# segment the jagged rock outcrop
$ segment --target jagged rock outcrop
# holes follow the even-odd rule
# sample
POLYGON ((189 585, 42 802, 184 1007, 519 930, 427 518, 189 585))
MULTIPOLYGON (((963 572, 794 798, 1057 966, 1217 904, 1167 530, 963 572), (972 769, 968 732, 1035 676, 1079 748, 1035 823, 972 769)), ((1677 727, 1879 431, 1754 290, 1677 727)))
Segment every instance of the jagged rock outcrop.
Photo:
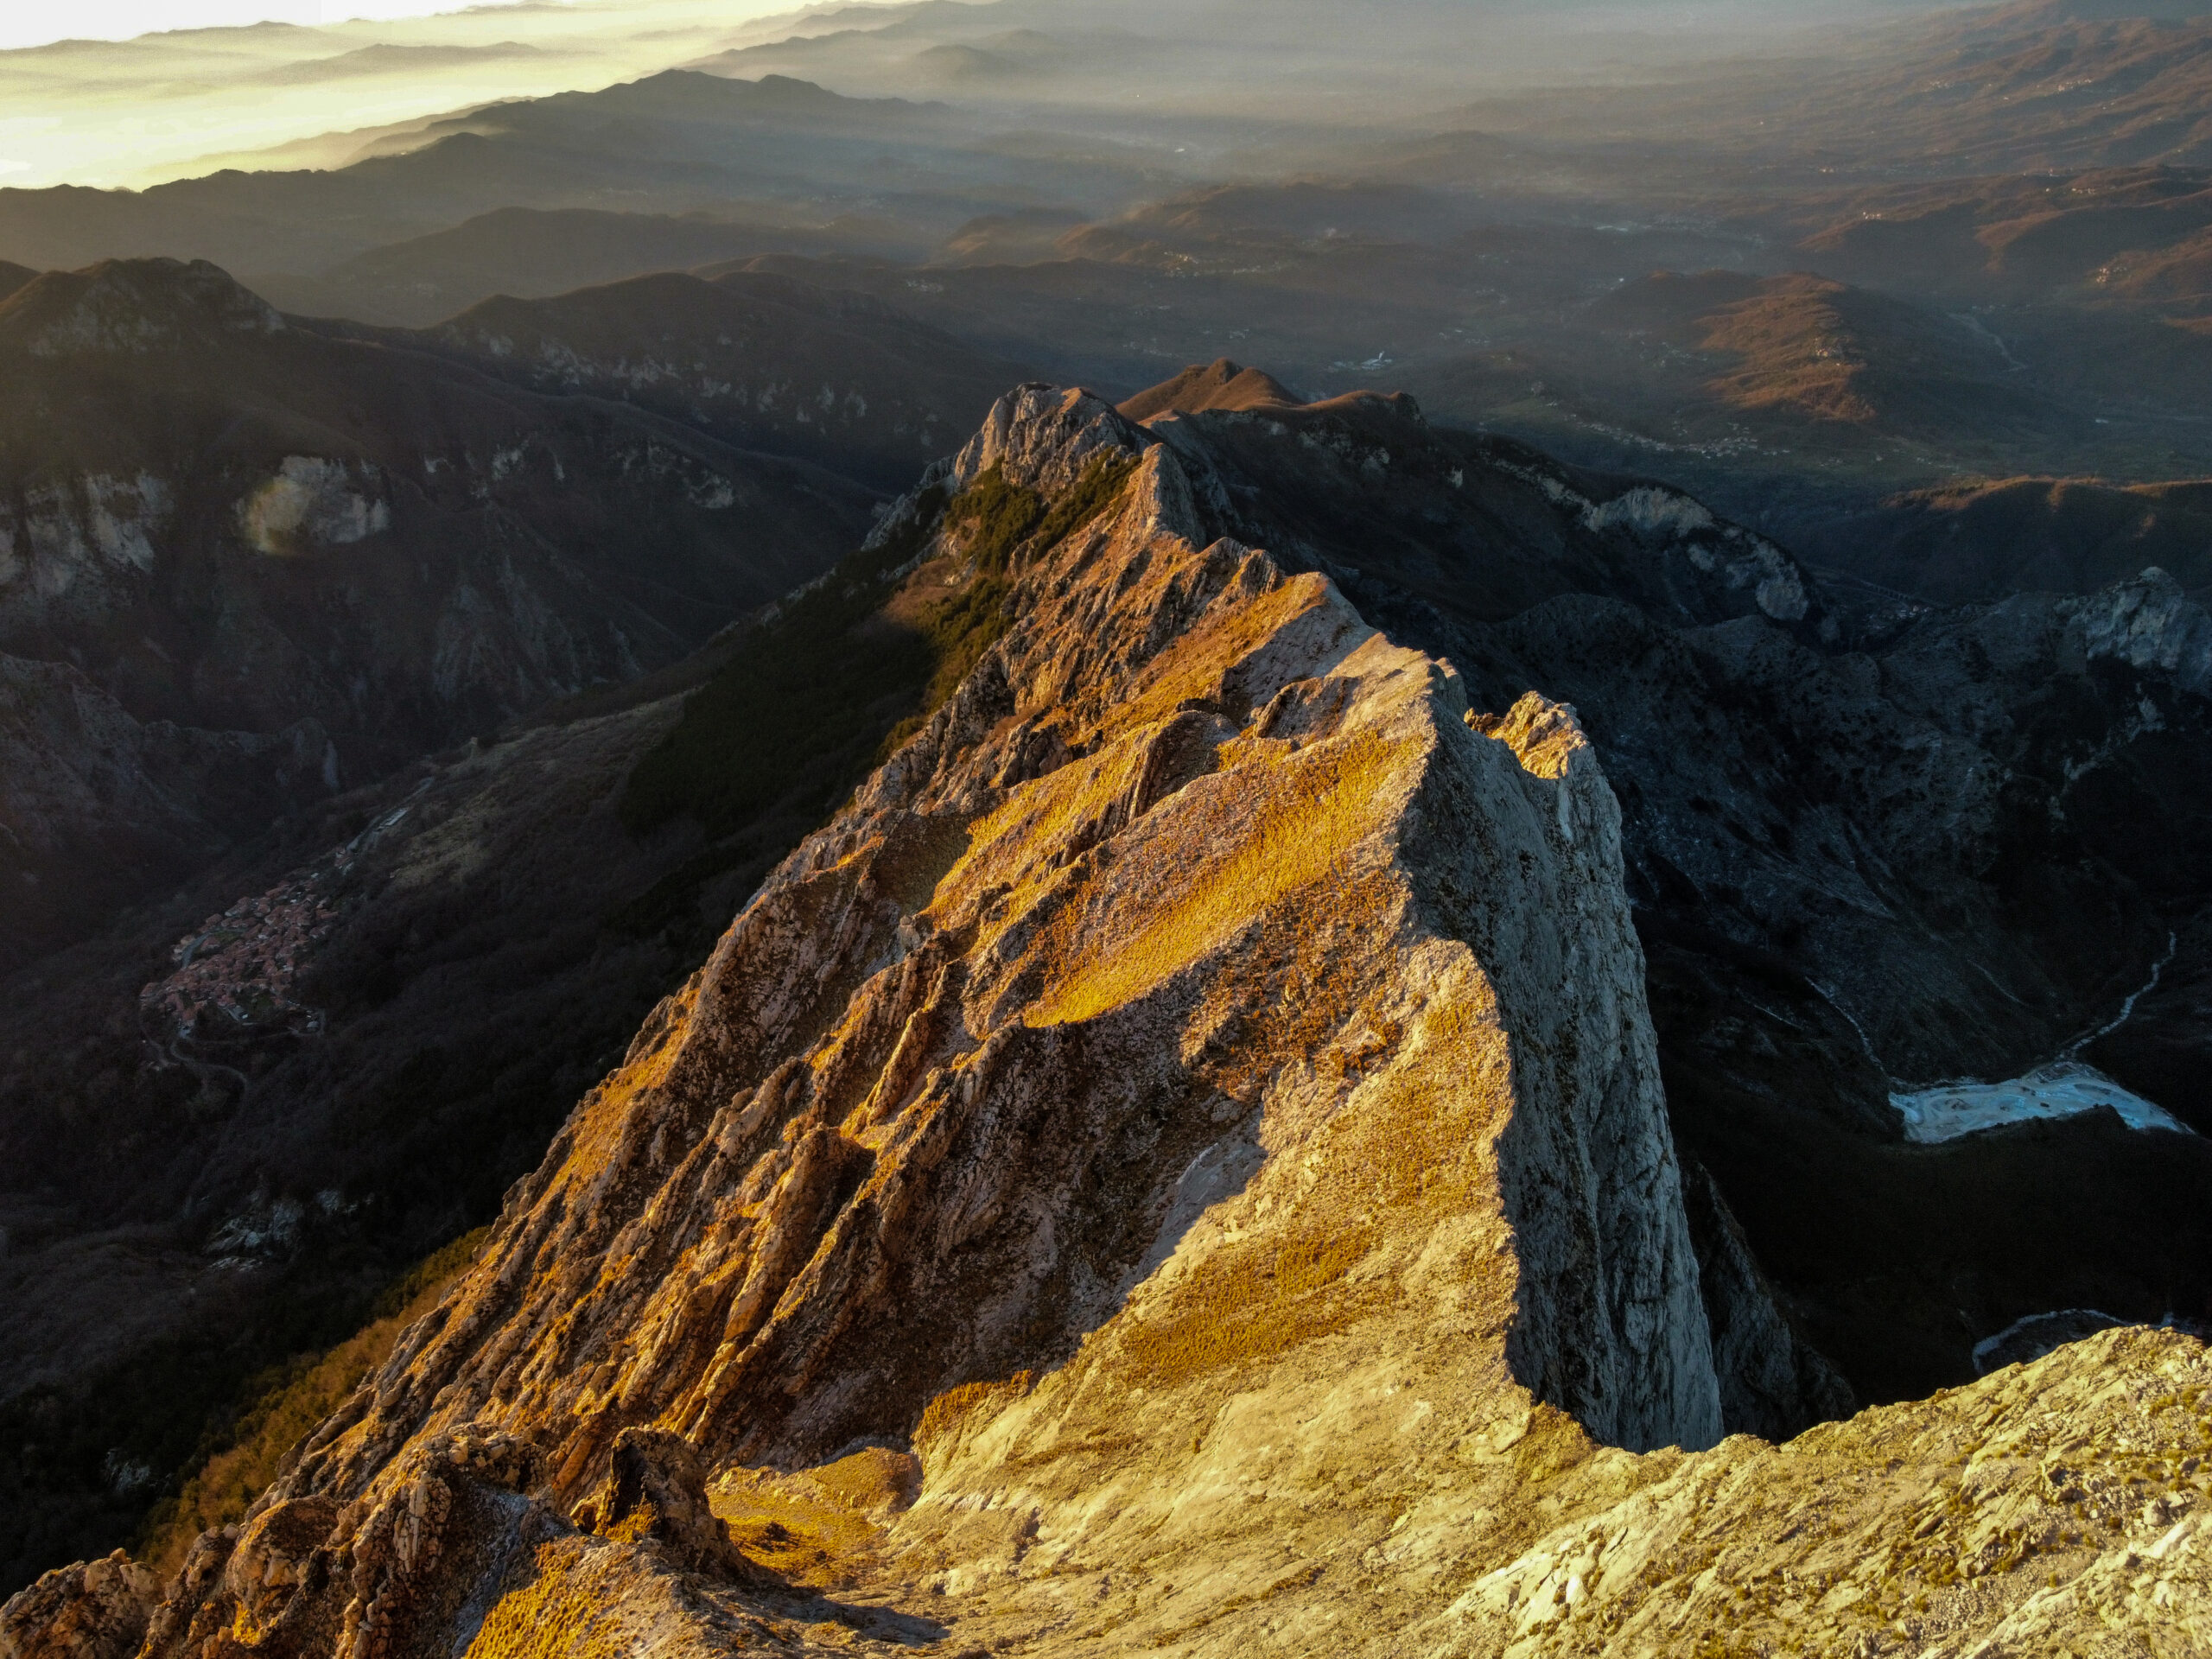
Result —
MULTIPOLYGON (((678 1422, 715 1456, 821 1458, 858 1433, 910 1431, 926 1402, 951 1385, 1053 1361, 1127 1297, 1193 1155, 1357 1134, 1335 1102, 1356 1095, 1380 1118, 1402 1094, 1428 1103, 1430 1150, 1395 1177, 1543 1241, 1474 1298, 1491 1308, 1491 1363, 1503 1368, 1508 1325, 1530 1381, 1630 1443, 1708 1442, 1719 1433, 1717 1399, 1639 997, 1637 947, 1609 872, 1611 801, 1559 711, 1523 712, 1524 754, 1469 729, 1449 671, 1388 646, 1318 577, 1286 581, 1263 556, 1233 544, 1192 547, 1187 494, 1170 457, 1154 447, 1113 524, 1028 576, 1023 622, 921 734, 757 896, 704 971, 563 1135, 484 1293, 378 1387, 385 1403, 310 1454, 317 1481, 359 1479, 418 1399, 446 1395, 431 1421, 468 1421, 499 1400, 531 1421, 565 1425, 550 1455, 562 1469, 590 1467, 625 1420, 678 1422), (660 1263, 652 1278, 593 1291, 588 1264, 609 1248, 660 1263), (541 1254, 569 1265, 528 1281, 512 1275, 541 1254)), ((1091 400, 1026 392, 1041 416, 996 423, 960 465, 1052 486, 1133 430, 1091 400)), ((1321 1296, 1359 1262, 1382 1284, 1433 1247, 1451 1260, 1486 1256, 1503 1234, 1441 1243, 1380 1217, 1338 1238, 1300 1232, 1247 1253, 1287 1252, 1294 1297, 1321 1296)), ((1412 1292, 1381 1288, 1306 1315, 1333 1332, 1412 1292)))
POLYGON ((1136 463, 1103 515, 1015 560, 1011 626, 931 720, 778 870, 516 1190, 478 1266, 302 1452, 235 1539, 206 1538, 156 1616, 146 1653, 509 1654, 648 1640, 674 1652, 781 1651, 938 1639, 1020 1652, 1626 1653, 1974 1651, 2016 1630, 2053 1649, 2195 1628, 2212 1602, 2193 1540, 2212 1363, 2188 1336, 2119 1332, 1924 1404, 1870 1414, 1779 1446, 1723 1433, 1728 1390, 1766 1376, 1788 1328, 1710 1194, 1694 1230, 1668 1124, 1614 795, 1574 710, 1537 694, 1478 711, 1452 666, 1378 633, 1329 579, 1214 536, 1178 452, 1090 398, 1033 388, 1016 394, 946 476, 1067 493, 1105 455, 1136 463), (746 1521, 740 1554, 776 1554, 798 1528, 824 1544, 786 1589, 728 1555, 701 1495, 746 1521))
MULTIPOLYGON (((1713 1179, 1797 1327, 1867 1401, 1910 1399, 1974 1377, 1974 1344, 2022 1318, 2081 1300, 2144 1321, 2212 1312, 2212 1141, 2141 1135, 2094 1117, 1903 1155, 1893 1092, 1963 1076, 2000 1081, 2074 1052, 2202 1128, 2200 1014, 2212 902, 2212 703, 2203 693, 2204 612, 2156 572, 2088 594, 2031 594, 1953 610, 1856 601, 1668 486, 1568 468, 1509 441, 1427 424, 1408 400, 1357 396, 1246 413, 1171 406, 1148 423, 1190 466, 1209 531, 1266 546, 1284 564, 1328 571, 1370 621, 1460 670, 1478 705, 1501 709, 1529 690, 1573 704, 1623 806, 1624 858, 1677 1137, 1713 1179)), ((1791 1404, 1793 1427, 1826 1414, 1814 1390, 1791 1404)), ((1778 1351, 1757 1368, 1770 1382, 1797 1367, 1778 1351)))
POLYGON ((118 1550, 109 1558, 50 1572, 0 1607, 0 1659, 129 1659, 143 1642, 160 1589, 156 1577, 118 1550))

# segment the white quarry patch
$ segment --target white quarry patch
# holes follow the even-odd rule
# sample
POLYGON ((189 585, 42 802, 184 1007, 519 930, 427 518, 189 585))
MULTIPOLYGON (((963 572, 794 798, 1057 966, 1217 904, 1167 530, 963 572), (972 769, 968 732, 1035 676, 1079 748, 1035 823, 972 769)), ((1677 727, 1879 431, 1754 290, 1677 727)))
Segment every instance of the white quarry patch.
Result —
MULTIPOLYGON (((168 486, 153 475, 143 473, 130 479, 87 474, 73 486, 66 481, 32 486, 24 492, 27 516, 23 524, 36 588, 49 598, 67 590, 81 575, 94 572, 102 563, 148 572, 156 561, 152 537, 162 530, 173 505, 168 486)), ((0 526, 0 582, 21 572, 22 566, 12 533, 0 526)))
POLYGON ((1903 1119, 1906 1139, 1917 1143, 1932 1144, 2032 1120, 2064 1118, 2109 1106, 2133 1129, 2186 1134, 2193 1132, 2166 1110, 2125 1089, 2093 1067, 2076 1061, 2061 1061, 2039 1068, 2020 1078, 1993 1084, 1964 1081, 1908 1093, 1893 1093, 1890 1100, 1903 1119))
POLYGON ((1762 611, 1777 620, 1789 622, 1802 620, 1809 610, 1809 600, 1796 572, 1784 566, 1761 580, 1756 590, 1756 599, 1762 611))
POLYGON ((143 473, 132 480, 89 474, 85 480, 90 531, 93 543, 109 559, 144 570, 151 570, 156 558, 147 532, 149 526, 157 529, 170 511, 171 499, 165 483, 150 474, 143 473))
POLYGON ((1670 534, 1680 536, 1715 528, 1715 521, 1710 511, 1693 498, 1651 486, 1640 486, 1609 501, 1587 506, 1582 514, 1585 524, 1594 532, 1620 526, 1647 535, 1670 534))
POLYGON ((2102 1330, 2117 1327, 2128 1322, 2095 1309, 2073 1308, 2028 1315, 1976 1344, 1973 1351, 1977 1374, 1982 1376, 2008 1364, 2031 1363, 2064 1344, 2086 1338, 2102 1330))
POLYGON ((57 485, 32 486, 24 492, 28 512, 26 529, 34 559, 39 568, 41 591, 50 595, 65 590, 71 584, 76 568, 90 565, 90 554, 80 531, 66 487, 57 485))
MULTIPOLYGON (((351 471, 346 463, 321 457, 288 456, 281 462, 277 473, 244 499, 239 505, 240 523, 249 542, 262 552, 274 556, 291 551, 301 538, 338 546, 356 543, 391 527, 389 504, 365 496, 351 487, 351 471)), ((363 468, 373 478, 374 468, 363 468)))
POLYGON ((2202 694, 2212 690, 2212 620, 2168 573, 2152 566, 2134 580, 2072 602, 2071 609, 2089 657, 2119 659, 2139 669, 2158 668, 2171 675, 2183 689, 2202 694))

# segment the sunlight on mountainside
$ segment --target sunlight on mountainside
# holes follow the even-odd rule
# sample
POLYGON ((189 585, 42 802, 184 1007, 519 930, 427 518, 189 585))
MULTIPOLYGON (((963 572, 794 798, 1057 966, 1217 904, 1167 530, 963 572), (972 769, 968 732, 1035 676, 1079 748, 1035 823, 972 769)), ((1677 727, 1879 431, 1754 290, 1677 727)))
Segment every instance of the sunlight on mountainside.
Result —
POLYGON ((279 19, 245 26, 179 28, 130 40, 68 39, 0 53, 0 186, 143 185, 227 165, 340 165, 390 126, 491 100, 601 86, 657 71, 729 44, 747 21, 789 8, 779 0, 576 0, 570 4, 489 4, 421 16, 318 23, 288 21, 282 2, 259 10, 279 19), (271 158, 259 153, 303 141, 307 146, 271 158))
POLYGON ((2212 0, 94 0, 0 21, 0 1659, 2202 1659, 2212 1623, 2212 0))

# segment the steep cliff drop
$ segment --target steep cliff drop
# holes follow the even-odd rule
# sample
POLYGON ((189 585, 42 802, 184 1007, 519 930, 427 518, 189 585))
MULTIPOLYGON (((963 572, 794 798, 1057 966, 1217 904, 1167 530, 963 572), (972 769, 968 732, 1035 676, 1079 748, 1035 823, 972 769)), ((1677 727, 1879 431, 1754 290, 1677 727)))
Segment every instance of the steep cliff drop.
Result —
MULTIPOLYGON (((514 1192, 478 1267, 302 1452, 242 1527, 205 1536, 147 1618, 147 1656, 937 1651, 1069 1654, 2186 1653, 2212 1639, 2212 1592, 2196 1512, 2212 1367, 2189 1338, 2118 1331, 1948 1396, 1819 1428, 1780 1448, 1725 1433, 1723 1378, 1665 1113, 1611 792, 1570 709, 1533 695, 1499 713, 1470 712, 1457 674, 1370 628, 1330 582, 1204 532, 1183 463, 1151 434, 1080 393, 1020 391, 900 520, 957 559, 1012 522, 1010 625, 943 707, 768 882, 514 1192)), ((0 1655, 130 1652, 117 1570, 54 1574, 0 1614, 0 1655)), ((1747 1262, 1730 1270, 1732 1355, 1776 1316, 1747 1262)))

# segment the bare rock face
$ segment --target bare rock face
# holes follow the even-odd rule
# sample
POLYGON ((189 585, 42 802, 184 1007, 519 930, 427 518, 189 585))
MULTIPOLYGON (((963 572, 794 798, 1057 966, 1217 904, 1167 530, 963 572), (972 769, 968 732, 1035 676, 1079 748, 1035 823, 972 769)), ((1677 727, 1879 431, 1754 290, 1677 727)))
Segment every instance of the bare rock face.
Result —
MULTIPOLYGON (((1033 384, 1020 386, 996 404, 982 428, 955 459, 948 482, 954 490, 964 489, 991 467, 1000 467, 1007 479, 1052 496, 1076 484, 1094 457, 1111 448, 1135 454, 1155 442, 1144 430, 1097 398, 1073 396, 1047 385, 1033 384)), ((1195 523, 1181 526, 1196 534, 1195 523)))
POLYGON ((732 620, 819 574, 866 531, 875 492, 808 463, 750 454, 676 421, 604 400, 525 390, 403 340, 371 341, 284 318, 212 264, 127 259, 40 276, 0 300, 0 360, 18 395, 0 432, 0 651, 75 664, 139 719, 268 733, 309 715, 330 732, 353 782, 593 683, 632 680, 693 650, 732 620))
POLYGON ((1780 1309, 1780 1300, 1756 1261, 1740 1227, 1708 1172, 1694 1164, 1686 1170, 1684 1196, 1693 1240, 1702 1269, 1700 1284, 1720 1382, 1724 1420, 1731 1430, 1778 1441, 1788 1440, 1806 1422, 1839 1420, 1852 1415, 1855 1404, 1851 1388, 1827 1358, 1803 1339, 1780 1309))
POLYGON ((599 1497, 580 1507, 578 1518, 588 1529, 620 1540, 653 1539, 671 1559, 693 1570, 734 1576, 760 1587, 776 1583, 773 1576, 753 1566, 731 1541, 725 1522, 712 1511, 703 1466, 687 1440, 666 1431, 632 1427, 616 1436, 606 1484, 599 1497))
POLYGON ((118 1551, 107 1559, 51 1571, 0 1607, 0 1659, 125 1659, 137 1651, 160 1590, 157 1579, 118 1551))
POLYGON ((1942 1400, 1871 1411, 1848 1423, 1821 1426, 1782 1448, 1737 1439, 1707 1458, 1646 1459, 1634 1470, 1594 1459, 1582 1484, 1590 1499, 1611 1485, 1616 1501, 1578 1515, 1489 1574, 1412 1634, 1418 1651, 1511 1656, 1801 1651, 1835 1654, 2192 1654, 2212 1643, 2212 1550, 2202 1523, 2208 1367, 2202 1344, 2166 1332, 2113 1331, 1942 1400))
POLYGON ((1763 1281, 1707 1203, 1700 1261, 1663 1105, 1640 949, 1622 885, 1621 813, 1573 710, 1535 694, 1478 714, 1447 662, 1393 645, 1326 578, 1204 534, 1178 453, 1083 395, 1024 387, 952 471, 1059 493, 1108 454, 1137 458, 1116 502, 1061 543, 1017 559, 1011 626, 929 723, 776 872, 518 1186, 471 1274, 302 1449, 236 1539, 204 1538, 154 1621, 146 1654, 496 1655, 645 1646, 687 1655, 933 1643, 1030 1653, 1758 1653, 1817 1633, 1817 1652, 1972 1651, 2016 1625, 2050 1651, 2109 1628, 2188 1628, 2212 1605, 2192 1540, 2212 1363, 2184 1336, 2119 1332, 1923 1405, 1870 1414, 1779 1446, 1724 1433, 1726 1388, 1796 1363, 1763 1281), (772 1552, 787 1588, 746 1562, 772 1552))

